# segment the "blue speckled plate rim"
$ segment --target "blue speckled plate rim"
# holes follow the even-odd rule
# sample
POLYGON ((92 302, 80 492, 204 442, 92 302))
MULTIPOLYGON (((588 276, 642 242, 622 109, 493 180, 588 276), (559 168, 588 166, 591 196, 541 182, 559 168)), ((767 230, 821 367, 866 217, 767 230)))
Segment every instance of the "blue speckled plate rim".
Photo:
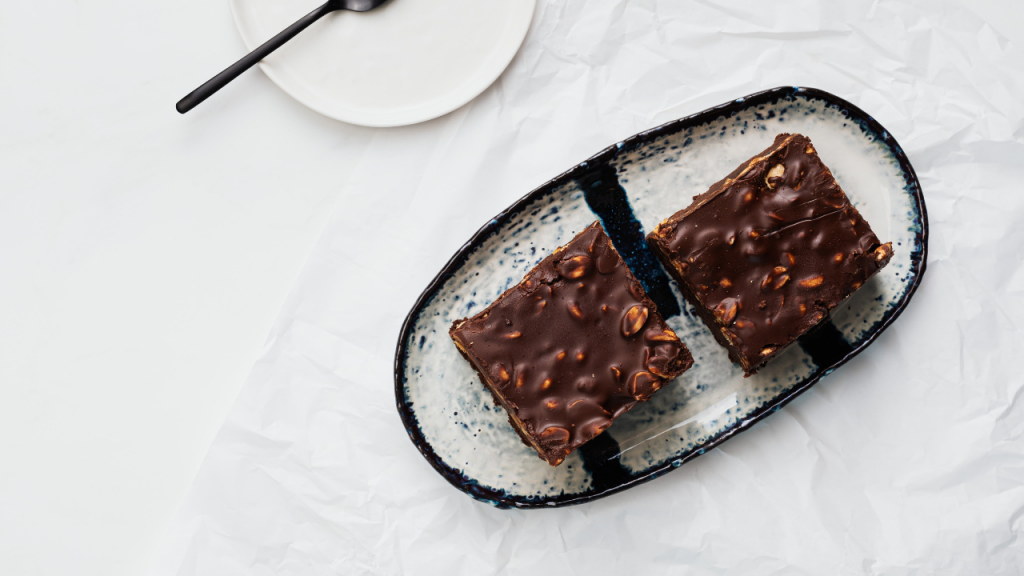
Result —
POLYGON ((434 469, 455 487, 476 499, 501 508, 548 508, 584 503, 616 493, 663 475, 744 431, 791 401, 870 345, 904 310, 919 286, 926 268, 928 236, 927 212, 920 183, 914 169, 902 148, 888 130, 871 116, 852 103, 821 89, 787 86, 766 90, 736 99, 640 133, 607 148, 529 193, 498 214, 474 234, 445 265, 418 298, 404 321, 398 340, 395 359, 396 407, 412 442, 434 469), (728 117, 749 108, 795 97, 802 96, 819 100, 842 111, 890 147, 906 178, 906 185, 912 192, 920 224, 911 258, 910 284, 899 302, 883 316, 870 333, 853 346, 852 350, 830 365, 821 367, 809 378, 710 439, 701 446, 640 473, 631 474, 629 479, 617 485, 576 494, 538 497, 512 495, 483 485, 442 461, 424 437, 405 393, 405 365, 409 335, 420 312, 449 277, 466 262, 471 252, 529 204, 612 159, 621 152, 630 151, 659 138, 710 122, 722 116, 728 117))

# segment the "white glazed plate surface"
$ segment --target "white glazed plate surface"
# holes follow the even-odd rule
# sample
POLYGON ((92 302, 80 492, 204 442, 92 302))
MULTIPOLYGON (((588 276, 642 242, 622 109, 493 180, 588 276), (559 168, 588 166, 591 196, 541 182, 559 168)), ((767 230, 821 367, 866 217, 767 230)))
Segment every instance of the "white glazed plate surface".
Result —
MULTIPOLYGON (((393 0, 367 13, 341 11, 328 15, 261 62, 261 68, 273 82, 298 101, 323 115, 354 124, 376 127, 408 125, 436 118, 463 106, 493 83, 513 58, 528 31, 536 0, 393 0)), ((229 0, 236 24, 245 44, 250 51, 317 7, 324 0, 229 0)))
POLYGON ((923 275, 927 244, 927 219, 920 186, 907 158, 889 133, 862 110, 829 93, 807 88, 778 88, 733 101, 646 132, 611 147, 531 193, 487 224, 445 267, 409 313, 396 354, 396 403, 412 440, 437 471, 466 494, 501 507, 533 507, 572 504, 611 494, 668 472, 770 414, 869 345, 904 309, 923 275), (851 200, 883 242, 891 241, 895 252, 891 263, 836 309, 823 327, 805 336, 753 376, 745 379, 649 251, 642 238, 656 225, 769 144, 781 132, 806 134, 851 200), (618 420, 608 430, 569 456, 559 467, 551 467, 520 440, 467 361, 459 353, 447 333, 452 321, 477 313, 517 282, 538 262, 596 219, 601 220, 624 259, 694 356, 694 367, 618 420))

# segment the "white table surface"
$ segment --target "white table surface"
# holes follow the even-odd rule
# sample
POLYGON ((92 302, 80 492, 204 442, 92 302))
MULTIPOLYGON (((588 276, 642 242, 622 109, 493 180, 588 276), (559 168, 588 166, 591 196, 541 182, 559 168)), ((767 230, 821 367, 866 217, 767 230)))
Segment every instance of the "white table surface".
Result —
MULTIPOLYGON (((0 574, 138 574, 152 564, 165 531, 261 348, 293 281, 333 209, 347 201, 344 181, 377 131, 328 120, 292 101, 257 71, 250 72, 184 118, 173 111, 174 102, 244 51, 225 1, 189 0, 172 4, 47 0, 0 4, 0 386, 0 574)), ((1024 5, 1016 0, 963 2, 1015 45, 1024 45, 1024 5)))

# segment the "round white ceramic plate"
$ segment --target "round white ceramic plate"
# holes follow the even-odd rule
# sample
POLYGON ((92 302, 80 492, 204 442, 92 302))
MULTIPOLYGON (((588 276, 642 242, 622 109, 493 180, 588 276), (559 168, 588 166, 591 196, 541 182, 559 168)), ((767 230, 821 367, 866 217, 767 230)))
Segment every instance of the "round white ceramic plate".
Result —
MULTIPOLYGON (((338 120, 371 127, 386 127, 413 124, 439 117, 466 104, 494 82, 511 61, 527 33, 537 0, 392 0, 378 9, 364 13, 342 11, 327 15, 260 63, 263 72, 289 95, 315 111, 338 120)), ((245 45, 251 50, 321 4, 325 0, 229 0, 235 20, 245 45)))

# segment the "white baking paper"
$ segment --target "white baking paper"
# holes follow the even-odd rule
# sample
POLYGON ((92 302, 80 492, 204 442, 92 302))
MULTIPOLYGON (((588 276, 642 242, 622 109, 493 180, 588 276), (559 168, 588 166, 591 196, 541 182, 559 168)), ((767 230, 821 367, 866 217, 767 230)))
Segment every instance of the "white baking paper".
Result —
POLYGON ((1024 570, 1024 382, 1019 365, 1024 359, 1024 58, 1022 52, 971 11, 949 2, 836 2, 543 0, 521 52, 496 84, 464 108, 426 125, 378 131, 355 174, 341 189, 342 198, 173 523, 156 575, 467 574, 1017 574, 1024 570), (393 358, 400 323, 420 292, 452 254, 490 217, 536 186, 613 142, 655 125, 778 84, 818 87, 844 97, 876 117, 902 144, 921 178, 930 219, 929 258, 923 284, 905 313, 866 351, 766 421, 662 478, 594 503, 553 510, 500 510, 468 498, 437 475, 412 445, 395 410, 393 358))

